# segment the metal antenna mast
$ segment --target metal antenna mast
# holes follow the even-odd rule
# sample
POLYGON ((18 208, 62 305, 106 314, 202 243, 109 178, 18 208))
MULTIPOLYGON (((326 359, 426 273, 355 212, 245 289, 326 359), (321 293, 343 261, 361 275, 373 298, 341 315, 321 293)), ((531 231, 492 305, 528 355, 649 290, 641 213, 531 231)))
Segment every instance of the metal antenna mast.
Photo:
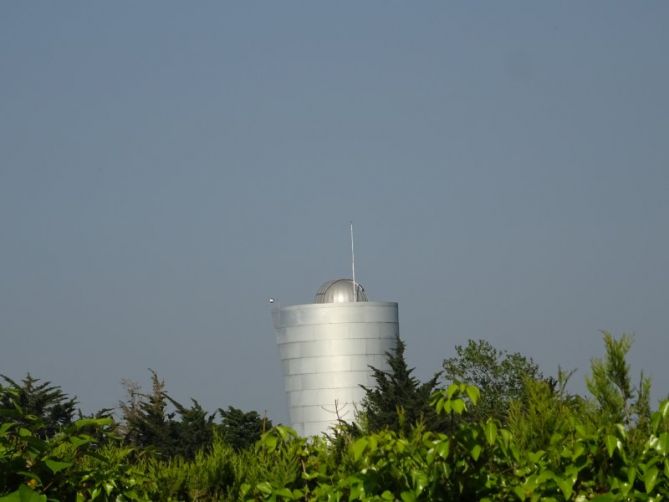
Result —
POLYGON ((353 223, 351 220, 350 225, 351 248, 352 258, 352 272, 353 292, 353 296, 354 302, 358 302, 357 295, 357 285, 355 275, 355 261, 354 244, 353 223))

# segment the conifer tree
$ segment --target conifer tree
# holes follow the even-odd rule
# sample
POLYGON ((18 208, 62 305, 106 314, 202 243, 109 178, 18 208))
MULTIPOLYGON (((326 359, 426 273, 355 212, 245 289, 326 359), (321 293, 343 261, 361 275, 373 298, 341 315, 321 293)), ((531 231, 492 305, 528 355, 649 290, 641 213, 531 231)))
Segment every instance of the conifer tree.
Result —
POLYGON ((632 344, 632 338, 624 333, 619 339, 614 337, 608 332, 603 330, 602 334, 605 347, 605 355, 603 359, 594 358, 591 362, 591 374, 586 380, 587 388, 595 400, 598 416, 597 420, 603 423, 617 424, 623 424, 626 428, 639 430, 642 434, 648 428, 650 419, 650 401, 651 381, 641 372, 638 386, 633 385, 630 373, 630 366, 626 359, 632 344))
POLYGON ((167 395, 165 395, 169 401, 173 404, 176 410, 176 414, 180 417, 180 421, 174 420, 170 420, 171 436, 172 441, 171 450, 172 455, 180 455, 188 459, 192 459, 198 451, 209 452, 213 441, 213 421, 216 414, 209 414, 195 399, 191 399, 192 403, 191 407, 187 408, 167 395))
POLYGON ((32 377, 29 372, 19 383, 4 375, 0 375, 10 388, 15 389, 14 393, 3 392, 3 388, 0 384, 0 406, 4 408, 12 408, 15 403, 22 409, 23 415, 37 417, 45 426, 37 433, 42 439, 51 437, 64 427, 72 423, 74 419, 77 402, 76 398, 71 398, 63 392, 61 388, 48 381, 40 382, 40 379, 32 377))
POLYGON ((239 409, 229 406, 227 410, 220 409, 218 410, 222 418, 222 422, 220 428, 224 441, 237 450, 242 450, 254 445, 264 432, 268 431, 272 426, 272 422, 265 417, 261 417, 256 411, 245 412, 239 409))
POLYGON ((376 386, 372 388, 362 386, 366 393, 365 397, 362 403, 362 415, 363 421, 370 432, 374 432, 386 428, 400 432, 408 432, 411 427, 417 423, 423 423, 426 428, 433 430, 439 429, 442 421, 436 414, 429 402, 430 396, 436 386, 440 373, 435 374, 431 379, 422 384, 413 374, 414 368, 409 368, 405 359, 405 342, 398 337, 394 351, 385 353, 390 370, 386 371, 371 367, 376 386))
POLYGON ((213 440, 213 421, 216 414, 209 414, 194 398, 190 408, 183 405, 167 394, 164 381, 160 379, 155 371, 150 370, 152 375, 152 390, 150 394, 144 394, 138 384, 128 381, 124 382, 129 396, 128 401, 120 404, 124 416, 125 440, 129 443, 144 448, 153 448, 160 454, 167 457, 181 456, 187 459, 193 459, 198 451, 209 451, 213 440), (168 405, 173 406, 174 411, 167 412, 168 405))

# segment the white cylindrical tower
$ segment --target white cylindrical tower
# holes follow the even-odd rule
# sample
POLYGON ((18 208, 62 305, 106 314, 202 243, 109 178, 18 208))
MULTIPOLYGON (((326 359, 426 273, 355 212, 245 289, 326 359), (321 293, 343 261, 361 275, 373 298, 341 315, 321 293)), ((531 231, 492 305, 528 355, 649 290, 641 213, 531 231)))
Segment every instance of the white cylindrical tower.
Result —
POLYGON ((356 407, 364 398, 364 391, 360 386, 374 387, 375 383, 370 366, 384 370, 388 369, 386 353, 394 349, 399 335, 398 306, 396 302, 369 302, 362 287, 349 279, 341 279, 325 283, 318 291, 313 304, 297 305, 273 309, 273 323, 283 367, 285 389, 288 397, 291 425, 299 434, 307 436, 325 433, 336 423, 338 418, 351 421, 355 418, 356 407))

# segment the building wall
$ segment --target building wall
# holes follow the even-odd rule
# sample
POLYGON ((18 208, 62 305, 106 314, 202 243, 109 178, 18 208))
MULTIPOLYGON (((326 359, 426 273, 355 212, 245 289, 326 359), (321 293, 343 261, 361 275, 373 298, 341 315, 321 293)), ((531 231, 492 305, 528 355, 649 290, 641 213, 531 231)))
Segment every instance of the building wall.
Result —
POLYGON ((348 421, 354 420, 356 407, 364 396, 364 391, 359 385, 374 386, 370 365, 380 369, 387 369, 386 352, 392 351, 399 335, 398 304, 393 302, 349 302, 345 303, 311 304, 290 306, 274 310, 272 315, 284 376, 284 387, 288 397, 290 419, 293 427, 299 434, 307 436, 327 432, 339 417, 348 421))

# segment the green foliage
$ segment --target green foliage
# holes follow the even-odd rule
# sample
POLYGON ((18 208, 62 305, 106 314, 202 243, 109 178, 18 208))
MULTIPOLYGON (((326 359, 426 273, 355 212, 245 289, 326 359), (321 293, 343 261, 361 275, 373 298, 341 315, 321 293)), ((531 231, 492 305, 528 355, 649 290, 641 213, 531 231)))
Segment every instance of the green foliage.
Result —
POLYGON ((214 414, 210 414, 205 410, 201 406, 196 400, 192 399, 192 406, 187 408, 166 395, 167 399, 173 404, 176 410, 176 414, 180 417, 180 420, 170 420, 170 432, 171 446, 170 453, 173 455, 180 455, 188 459, 194 458, 197 453, 201 451, 208 451, 211 447, 214 433, 213 426, 214 414))
POLYGON ((133 383, 125 382, 129 396, 128 401, 121 404, 125 425, 125 441, 136 447, 154 449, 158 454, 166 457, 181 456, 191 460, 199 450, 208 450, 212 443, 214 414, 207 413, 196 400, 192 400, 192 405, 189 409, 166 394, 164 381, 160 380, 156 372, 152 370, 152 392, 148 395, 142 393, 140 387, 133 383), (167 413, 168 403, 174 407, 175 412, 167 413), (177 415, 180 420, 174 420, 177 415))
POLYGON ((573 373, 566 373, 559 369, 557 379, 537 380, 527 379, 524 384, 524 390, 521 398, 511 401, 506 419, 506 425, 513 434, 520 448, 524 450, 540 450, 548 448, 552 437, 556 434, 567 434, 572 427, 575 420, 587 413, 589 409, 588 403, 582 397, 569 394, 566 390, 567 383, 573 373))
POLYGON ((265 417, 261 417, 256 411, 245 412, 239 409, 229 406, 227 410, 218 409, 223 421, 219 427, 223 440, 233 447, 236 450, 246 449, 254 445, 260 438, 262 434, 272 428, 271 420, 265 417))
MULTIPOLYGON (((365 434, 353 424, 340 424, 330 437, 302 438, 289 428, 278 426, 265 431, 253 446, 234 447, 221 430, 214 432, 209 444, 194 449, 192 456, 166 455, 154 447, 124 446, 110 417, 80 419, 62 427, 53 436, 41 438, 45 419, 26 413, 20 405, 20 390, 13 386, 2 389, 6 404, 0 410, 0 502, 111 500, 232 500, 423 501, 448 500, 505 501, 656 501, 669 499, 669 399, 653 411, 645 398, 649 385, 632 386, 624 356, 629 348, 624 339, 605 339, 606 357, 593 361, 592 383, 596 383, 593 402, 565 392, 569 375, 560 372, 556 380, 526 379, 521 397, 510 402, 506 424, 492 416, 476 417, 487 396, 476 386, 459 381, 432 393, 427 402, 434 415, 450 427, 432 431, 419 419, 395 430, 387 426, 365 434)), ((165 402, 144 397, 134 402, 139 410, 166 426, 168 437, 197 438, 212 420, 195 400, 188 410, 166 396, 160 380, 156 388, 176 409, 175 415, 165 414, 165 402), (173 431, 178 422, 190 433, 173 431), (162 412, 150 416, 150 409, 162 412), (142 408, 140 402, 154 407, 142 408)), ((223 421, 238 429, 243 440, 257 431, 259 417, 230 407, 223 421)))
POLYGON ((125 438, 128 443, 140 448, 154 448, 162 454, 169 455, 172 447, 169 422, 173 416, 167 416, 166 411, 168 400, 165 393, 165 383, 160 379, 155 371, 151 370, 152 379, 152 391, 149 395, 142 393, 139 386, 130 382, 125 382, 129 397, 127 403, 120 403, 125 423, 125 438))
POLYGON ((109 444, 119 441, 112 433, 113 427, 112 418, 81 419, 61 428, 58 433, 46 438, 40 437, 46 426, 41 417, 27 414, 19 404, 22 396, 18 388, 5 389, 8 405, 0 408, 0 415, 3 419, 0 429, 0 500, 4 502, 19 501, 70 500, 116 499, 121 500, 148 500, 145 489, 150 487, 150 481, 139 477, 131 465, 124 463, 114 463, 99 452, 100 439, 109 444))
POLYGON ((597 403, 598 412, 603 422, 620 423, 627 427, 636 426, 643 428, 647 428, 650 417, 650 405, 649 401, 651 382, 641 372, 639 385, 635 387, 632 383, 629 364, 625 361, 632 344, 632 340, 630 336, 623 334, 618 340, 605 330, 602 334, 606 353, 603 359, 594 358, 591 362, 591 376, 586 379, 587 387, 597 403))
POLYGON ((361 406, 362 412, 362 420, 369 431, 374 432, 387 428, 396 431, 407 431, 417 423, 424 423, 427 428, 434 429, 439 428, 440 422, 433 409, 429 404, 429 397, 436 386, 439 374, 423 384, 413 374, 413 368, 408 368, 404 355, 405 349, 405 344, 398 336, 395 348, 392 352, 386 354, 390 369, 386 371, 371 367, 376 384, 374 388, 363 387, 366 394, 361 406))
POLYGON ((459 345, 455 347, 456 356, 443 361, 444 378, 447 383, 460 382, 475 386, 480 389, 482 397, 478 407, 470 412, 466 417, 474 421, 492 417, 504 422, 508 413, 510 404, 514 401, 523 399, 525 380, 540 380, 542 376, 537 365, 530 359, 518 353, 510 353, 495 348, 488 342, 484 340, 474 341, 470 339, 465 347, 459 345))
POLYGON ((52 385, 50 381, 42 382, 28 373, 19 383, 4 375, 0 376, 8 386, 4 387, 0 384, 0 407, 7 409, 17 407, 21 409, 23 416, 33 416, 39 419, 41 426, 39 430, 35 431, 38 436, 43 439, 50 437, 73 421, 77 402, 75 398, 70 398, 57 386, 52 385))
POLYGON ((243 483, 258 483, 261 478, 258 472, 259 464, 252 449, 237 452, 217 435, 215 435, 211 447, 207 452, 199 451, 192 460, 186 460, 180 456, 167 459, 159 459, 155 457, 143 458, 138 465, 146 477, 156 481, 156 490, 153 494, 153 500, 240 500, 243 483))

